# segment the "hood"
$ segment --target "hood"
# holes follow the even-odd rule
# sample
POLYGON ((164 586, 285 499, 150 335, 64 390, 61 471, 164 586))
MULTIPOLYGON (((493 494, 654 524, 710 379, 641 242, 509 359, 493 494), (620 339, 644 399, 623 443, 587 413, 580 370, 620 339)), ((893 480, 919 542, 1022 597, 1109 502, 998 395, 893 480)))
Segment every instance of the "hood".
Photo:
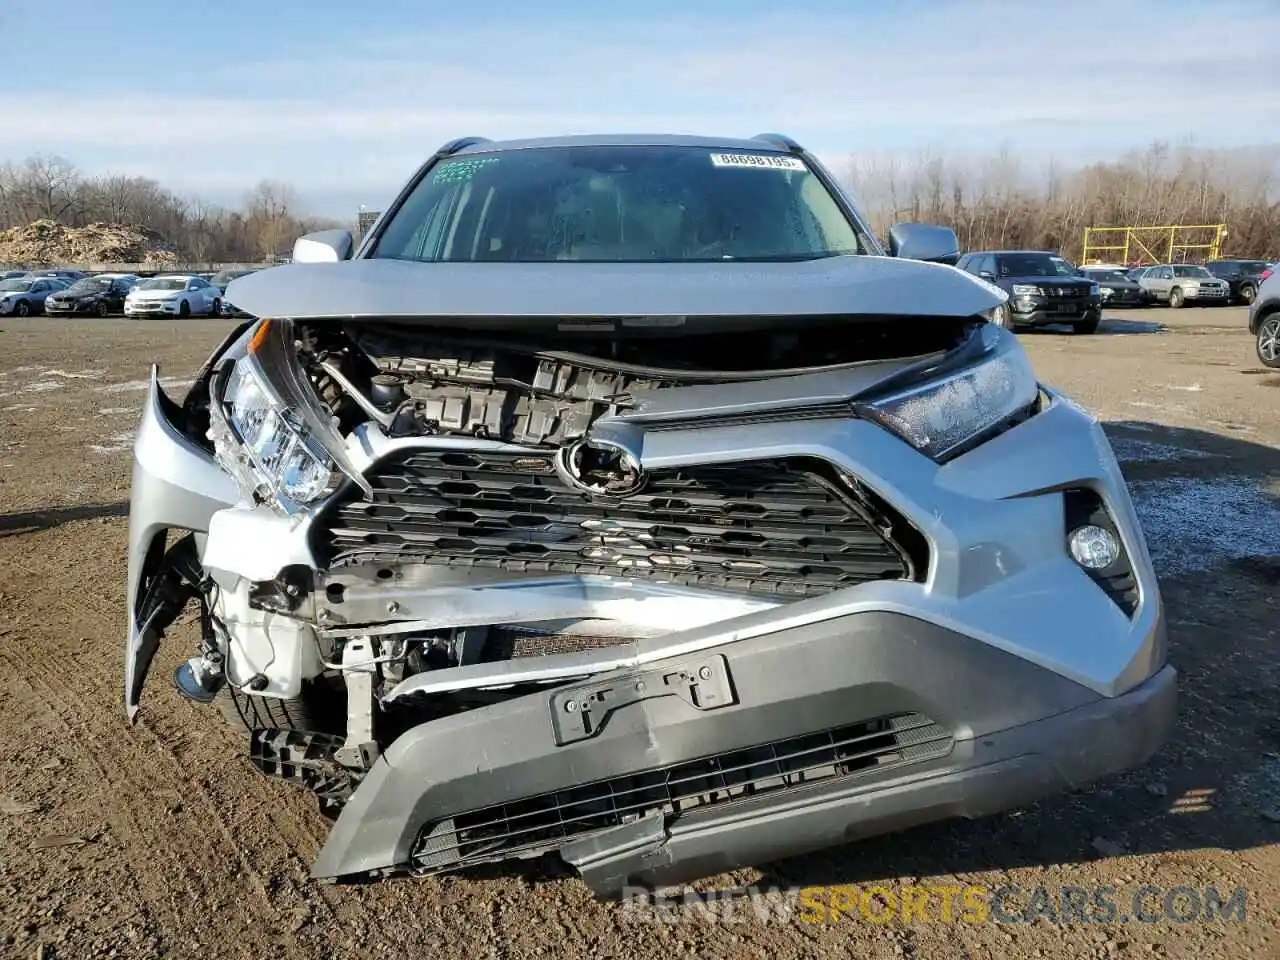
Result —
POLYGON ((102 297, 106 295, 106 291, 98 290, 81 293, 64 290, 50 295, 52 299, 60 301, 73 301, 95 299, 102 297))
POLYGON ((1001 282, 1010 283, 1022 283, 1050 287, 1072 287, 1076 286, 1087 287, 1096 282, 1082 277, 1031 275, 1011 275, 999 277, 1001 282))
POLYGON ((306 319, 520 317, 729 317, 875 315, 967 317, 995 308, 1005 297, 999 289, 954 267, 885 257, 844 256, 800 262, 754 263, 729 261, 705 263, 425 263, 384 259, 284 265, 231 280, 225 295, 242 310, 259 317, 306 319))
POLYGON ((177 296, 183 293, 184 291, 154 289, 148 290, 139 290, 135 289, 128 294, 129 298, 135 300, 150 300, 165 299, 177 296))

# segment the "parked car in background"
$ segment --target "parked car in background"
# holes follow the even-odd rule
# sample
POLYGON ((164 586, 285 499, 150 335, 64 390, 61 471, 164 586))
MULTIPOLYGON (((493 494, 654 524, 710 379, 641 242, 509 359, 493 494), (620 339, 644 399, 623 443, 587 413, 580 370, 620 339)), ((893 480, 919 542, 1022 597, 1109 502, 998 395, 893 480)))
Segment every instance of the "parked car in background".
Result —
POLYGON ((1250 308, 1248 330, 1256 337, 1256 355, 1264 365, 1271 368, 1280 368, 1280 270, 1273 266, 1261 276, 1256 297, 1250 308))
POLYGON ((172 315, 186 318, 193 315, 206 315, 215 316, 219 314, 221 299, 218 289, 202 278, 194 275, 162 275, 140 282, 128 295, 124 304, 124 314, 131 317, 172 315))
POLYGON ((225 297, 226 288, 229 283, 236 278, 256 272, 256 268, 246 268, 242 269, 229 269, 220 271, 212 276, 210 281, 213 286, 217 287, 221 294, 225 297))
POLYGON ((64 289, 71 284, 69 280, 59 277, 19 277, 0 281, 0 315, 24 317, 34 314, 44 314, 47 297, 53 293, 64 289))
POLYGON ((1139 284, 1141 279, 1148 270, 1152 268, 1149 266, 1139 266, 1128 269, 1125 272, 1126 279, 1139 284))
POLYGON ((65 279, 72 282, 83 278, 88 275, 81 271, 69 269, 39 269, 26 272, 25 276, 30 277, 53 277, 65 279))
POLYGON ((1100 284, 1080 276, 1076 267, 1060 255, 1044 251, 982 251, 965 254, 957 263, 957 267, 997 285, 1010 295, 1008 301, 997 309, 995 322, 1010 329, 1049 324, 1070 324, 1076 333, 1095 333, 1101 318, 1100 284))
POLYGON ((1211 261, 1205 264, 1206 269, 1214 276, 1227 282, 1229 289, 1229 296, 1232 302, 1253 304, 1264 275, 1272 265, 1268 261, 1252 259, 1225 259, 1211 261))
POLYGON ((28 271, 24 270, 9 270, 7 271, 0 271, 0 281, 19 278, 27 276, 28 271))
POLYGON ((1128 278, 1124 270, 1118 267, 1086 266, 1079 271, 1081 276, 1098 284, 1102 306, 1140 306, 1147 302, 1146 297, 1140 284, 1128 278))
POLYGON ((78 280, 65 289, 51 294, 45 302, 45 312, 50 315, 92 314, 101 317, 123 313, 125 297, 139 281, 134 274, 100 274, 78 280))
POLYGON ((1221 305, 1228 303, 1229 288, 1227 282, 1214 277, 1204 266, 1185 264, 1166 264, 1148 268, 1139 281, 1151 302, 1166 303, 1173 308, 1180 308, 1189 303, 1203 305, 1215 303, 1221 305))

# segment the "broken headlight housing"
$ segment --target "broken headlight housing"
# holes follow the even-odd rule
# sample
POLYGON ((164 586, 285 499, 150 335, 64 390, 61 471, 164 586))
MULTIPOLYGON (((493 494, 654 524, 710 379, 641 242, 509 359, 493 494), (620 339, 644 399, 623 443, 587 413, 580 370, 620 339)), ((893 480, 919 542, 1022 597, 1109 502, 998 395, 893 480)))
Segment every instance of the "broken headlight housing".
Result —
POLYGON ((247 354, 212 380, 210 435, 218 463, 232 476, 248 499, 271 504, 285 514, 292 514, 334 491, 340 478, 334 463, 290 408, 279 401, 268 384, 255 358, 247 354))
POLYGON ((894 432, 931 459, 941 461, 963 452, 1029 411, 1039 401, 1039 384, 1025 354, 1014 335, 993 325, 984 324, 976 330, 964 353, 974 355, 972 360, 955 369, 942 370, 917 384, 855 403, 856 412, 894 432))

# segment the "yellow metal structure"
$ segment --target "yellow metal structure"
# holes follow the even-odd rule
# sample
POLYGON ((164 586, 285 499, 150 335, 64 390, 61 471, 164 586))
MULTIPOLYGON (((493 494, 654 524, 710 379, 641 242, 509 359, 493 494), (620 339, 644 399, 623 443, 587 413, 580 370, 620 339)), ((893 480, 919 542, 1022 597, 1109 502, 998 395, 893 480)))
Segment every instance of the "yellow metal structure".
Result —
POLYGON ((1085 227, 1081 263, 1086 265, 1092 262, 1116 262, 1129 266, 1177 262, 1185 262, 1189 255, 1197 255, 1199 259, 1210 260, 1217 259, 1227 232, 1226 224, 1192 225, 1085 227))

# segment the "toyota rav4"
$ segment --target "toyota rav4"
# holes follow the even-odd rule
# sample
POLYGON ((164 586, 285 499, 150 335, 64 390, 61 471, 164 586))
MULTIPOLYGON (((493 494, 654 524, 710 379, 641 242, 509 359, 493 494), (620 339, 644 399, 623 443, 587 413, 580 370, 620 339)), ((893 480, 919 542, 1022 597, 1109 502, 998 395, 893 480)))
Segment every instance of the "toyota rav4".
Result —
POLYGON ((133 717, 161 636, 189 601, 198 602, 202 639, 173 677, 181 695, 223 708, 259 770, 313 791, 333 823, 312 875, 341 880, 450 871, 512 858, 559 857, 603 897, 634 883, 675 883, 945 817, 993 814, 1144 762, 1169 732, 1176 697, 1155 573, 1116 459, 1094 417, 1037 379, 1015 335, 995 322, 1006 294, 958 268, 955 233, 935 226, 895 225, 886 250, 827 169, 787 137, 588 137, 518 142, 454 141, 428 159, 357 247, 345 231, 300 238, 292 263, 232 280, 226 297, 248 316, 212 354, 182 403, 165 395, 155 367, 136 443, 130 526, 125 705, 133 717))

